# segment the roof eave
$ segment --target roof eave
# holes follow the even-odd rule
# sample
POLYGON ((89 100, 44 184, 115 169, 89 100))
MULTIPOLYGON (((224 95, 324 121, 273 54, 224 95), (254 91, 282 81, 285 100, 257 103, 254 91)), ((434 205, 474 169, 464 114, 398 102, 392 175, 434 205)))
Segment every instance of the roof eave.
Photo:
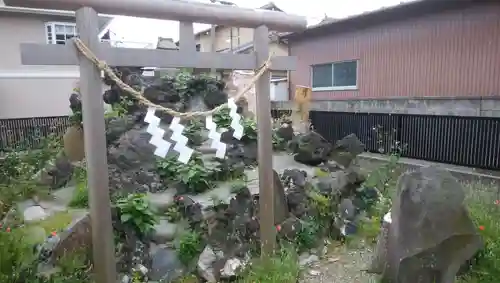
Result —
POLYGON ((362 28, 384 23, 412 17, 416 17, 433 13, 437 13, 454 9, 466 7, 476 3, 482 3, 471 0, 437 1, 429 0, 417 0, 382 9, 337 20, 333 22, 314 26, 300 32, 290 33, 280 37, 283 39, 292 40, 298 40, 316 36, 326 35, 358 28, 362 28))

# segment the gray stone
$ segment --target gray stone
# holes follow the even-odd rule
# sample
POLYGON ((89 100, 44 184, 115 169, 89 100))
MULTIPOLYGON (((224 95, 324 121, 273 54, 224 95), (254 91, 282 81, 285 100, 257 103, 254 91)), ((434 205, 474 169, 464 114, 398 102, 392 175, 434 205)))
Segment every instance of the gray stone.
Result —
POLYGON ((353 221, 356 215, 356 207, 355 207, 350 199, 342 199, 338 207, 338 212, 341 219, 346 220, 353 221))
POLYGON ((152 234, 152 240, 157 243, 164 243, 169 242, 174 240, 177 232, 177 225, 173 223, 169 223, 167 220, 161 219, 157 222, 159 223, 155 225, 154 230, 152 234))
MULTIPOLYGON (((391 220, 386 239, 386 264, 376 263, 373 267, 385 267, 381 277, 387 282, 409 283, 420 282, 428 282, 449 283, 453 282, 462 265, 472 258, 482 245, 482 240, 464 205, 465 193, 463 187, 448 171, 435 167, 425 167, 403 174, 398 180, 396 193, 391 210, 391 220)), ((377 257, 378 259, 385 258, 383 254, 377 257)), ((379 253, 385 249, 378 249, 379 253)), ((379 239, 385 239, 382 235, 379 239)))
POLYGON ((220 273, 220 278, 223 279, 230 279, 235 277, 239 271, 243 270, 247 264, 249 260, 249 259, 244 260, 237 258, 229 258, 225 263, 220 273))
POLYGON ((295 136, 293 140, 289 142, 289 148, 294 154, 294 160, 301 163, 311 166, 317 166, 324 162, 328 160, 333 147, 329 142, 318 133, 313 131, 309 131, 309 132, 295 136))
POLYGON ((213 283, 217 282, 220 275, 220 270, 214 270, 213 266, 215 262, 224 258, 223 253, 214 251, 208 244, 200 255, 197 264, 197 268, 199 275, 209 283, 213 283))
POLYGON ((273 170, 274 180, 273 188, 274 192, 274 212, 275 216, 274 223, 277 224, 281 223, 287 219, 289 214, 288 204, 287 201, 283 185, 280 180, 280 178, 278 174, 275 170, 273 170))
POLYGON ((357 137, 355 134, 351 134, 337 141, 331 153, 331 159, 345 168, 349 167, 354 159, 360 154, 364 152, 365 146, 357 137))
POLYGON ((153 153, 155 147, 149 143, 151 136, 146 130, 147 126, 137 129, 131 129, 121 136, 116 142, 115 146, 108 148, 108 167, 110 184, 110 188, 113 192, 118 190, 122 193, 133 192, 140 192, 144 193, 149 192, 153 193, 163 191, 164 189, 160 178, 155 167, 156 163, 156 157, 153 153))
POLYGON ((48 162, 45 168, 44 168, 38 172, 35 178, 39 178, 39 184, 42 186, 46 186, 54 189, 59 188, 67 184, 71 180, 74 168, 70 161, 62 151, 61 153, 56 156, 55 160, 48 162))
POLYGON ((40 206, 33 206, 26 208, 23 212, 23 218, 25 223, 36 222, 43 220, 49 216, 49 214, 40 206))
POLYGON ((299 256, 299 265, 303 267, 306 266, 308 266, 314 263, 319 261, 319 257, 316 255, 305 252, 299 256))
POLYGON ((73 197, 73 195, 75 191, 75 187, 73 186, 67 186, 54 191, 52 193, 55 202, 61 205, 66 206, 70 203, 73 197))
POLYGON ((177 256, 177 252, 171 249, 167 248, 159 248, 153 252, 152 256, 152 264, 151 269, 148 275, 151 280, 163 282, 171 282, 176 279, 182 276, 187 272, 185 268, 180 261, 177 256))
POLYGON ((173 189, 169 189, 165 191, 160 193, 148 193, 147 196, 148 201, 152 209, 159 213, 164 212, 166 212, 169 207, 174 203, 174 197, 177 191, 173 189))

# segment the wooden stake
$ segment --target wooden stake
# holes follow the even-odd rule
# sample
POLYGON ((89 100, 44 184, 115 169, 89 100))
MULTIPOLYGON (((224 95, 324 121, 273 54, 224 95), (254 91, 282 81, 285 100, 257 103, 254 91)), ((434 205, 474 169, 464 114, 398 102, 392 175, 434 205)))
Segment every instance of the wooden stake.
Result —
MULTIPOLYGON (((256 91, 257 117, 258 146, 259 180, 260 222, 260 231, 262 250, 262 256, 265 257, 273 253, 275 249, 276 239, 276 233, 274 223, 274 191, 272 187, 274 183, 273 168, 272 138, 270 96, 270 72, 267 70, 257 82, 255 87, 256 91)), ((257 60, 257 64, 262 64, 269 57, 269 32, 267 26, 261 26, 255 29, 254 36, 254 46, 257 60)))
MULTIPOLYGON (((79 58, 80 72, 80 90, 82 98, 82 105, 84 132, 84 142, 87 164, 91 225, 92 229, 93 261, 96 283, 113 283, 117 281, 114 243, 112 229, 109 189, 106 137, 103 106, 101 72, 92 62, 80 54, 79 58)), ((77 27, 80 38, 93 52, 98 52, 99 41, 98 36, 98 14, 91 8, 85 7, 77 10, 77 27)))

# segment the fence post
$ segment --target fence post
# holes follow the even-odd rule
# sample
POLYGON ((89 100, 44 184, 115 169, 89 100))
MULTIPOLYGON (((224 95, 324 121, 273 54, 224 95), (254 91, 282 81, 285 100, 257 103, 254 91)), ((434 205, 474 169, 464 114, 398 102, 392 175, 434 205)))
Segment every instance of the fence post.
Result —
MULTIPOLYGON (((269 255, 274 252, 276 242, 276 238, 274 210, 274 191, 273 187, 274 181, 272 153, 271 117, 270 96, 270 72, 266 71, 257 81, 255 87, 256 95, 257 113, 258 148, 259 180, 260 224, 262 251, 263 256, 269 255)), ((264 63, 269 57, 269 34, 267 26, 258 26, 254 32, 254 49, 258 66, 264 63)))
MULTIPOLYGON (((88 177, 90 215, 92 228, 93 261, 96 277, 96 283, 109 283, 117 281, 111 216, 107 159, 107 151, 103 105, 101 71, 83 55, 79 53, 80 79, 80 89, 82 97, 82 106, 84 130, 84 138, 88 177)), ((84 7, 77 10, 76 15, 78 32, 83 43, 98 56, 99 45, 98 32, 98 14, 93 8, 84 7)))

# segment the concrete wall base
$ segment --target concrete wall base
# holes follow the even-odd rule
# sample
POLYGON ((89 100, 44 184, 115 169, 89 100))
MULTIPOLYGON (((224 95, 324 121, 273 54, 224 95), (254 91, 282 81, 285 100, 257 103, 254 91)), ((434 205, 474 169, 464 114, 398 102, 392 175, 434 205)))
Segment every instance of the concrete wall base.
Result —
MULTIPOLYGON (((433 115, 479 116, 486 117, 500 117, 500 96, 496 97, 451 97, 441 98, 433 97, 411 98, 402 98, 342 100, 327 100, 323 101, 317 100, 311 102, 311 111, 350 112, 375 113, 408 114, 433 115)), ((278 102, 272 102, 272 109, 283 110, 288 110, 293 109, 294 105, 293 101, 282 101, 278 102)))
MULTIPOLYGON (((400 158, 399 163, 405 170, 410 170, 422 167, 433 166, 438 166, 447 170, 459 180, 467 182, 479 182, 489 184, 489 185, 494 184, 500 187, 500 172, 453 165, 407 158, 400 158)), ((357 161, 362 168, 369 170, 379 167, 380 165, 388 162, 388 155, 369 153, 366 152, 359 155, 357 161)))

